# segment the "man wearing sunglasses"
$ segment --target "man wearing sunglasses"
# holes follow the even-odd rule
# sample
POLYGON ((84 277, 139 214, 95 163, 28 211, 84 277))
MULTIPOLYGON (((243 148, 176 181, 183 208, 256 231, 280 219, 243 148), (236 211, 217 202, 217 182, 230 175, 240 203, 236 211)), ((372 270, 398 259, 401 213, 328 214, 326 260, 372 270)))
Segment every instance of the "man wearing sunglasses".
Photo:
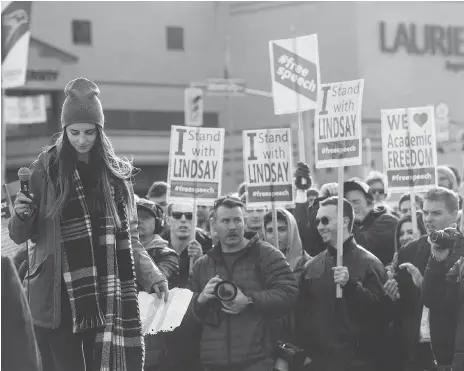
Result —
POLYGON ((398 218, 387 210, 384 206, 375 205, 375 201, 373 193, 368 184, 358 180, 351 180, 344 183, 344 196, 352 204, 355 214, 355 223, 353 233, 357 242, 363 247, 375 255, 384 265, 388 265, 392 261, 395 250, 395 232, 398 221, 398 218))
POLYGON ((337 221, 337 209, 338 197, 334 196, 320 202, 315 222, 320 235, 326 246, 325 250, 306 264, 300 283, 300 293, 297 308, 297 345, 303 347, 312 361, 310 370, 327 371, 347 371, 351 370, 366 371, 377 370, 377 366, 380 361, 380 355, 376 349, 381 348, 380 337, 386 326, 385 304, 388 299, 384 294, 383 285, 387 280, 387 273, 381 262, 373 255, 357 244, 352 232, 355 217, 352 205, 344 198, 343 203, 343 219, 341 227, 337 221), (343 266, 337 266, 337 236, 339 232, 343 233, 343 266), (343 299, 336 299, 336 284, 342 286, 343 299))
POLYGON ((272 356, 274 341, 271 331, 275 328, 272 320, 289 312, 297 298, 297 283, 289 264, 281 252, 255 235, 251 240, 245 239, 244 205, 238 198, 222 197, 215 201, 212 226, 220 242, 209 252, 198 260, 193 269, 191 289, 195 294, 192 300, 192 313, 202 326, 201 359, 206 371, 216 370, 229 371, 271 371, 274 363, 272 356), (215 294, 217 285, 223 280, 232 281, 237 289, 235 299, 221 302, 215 294))
POLYGON ((205 232, 198 228, 195 228, 195 239, 192 239, 193 233, 193 204, 188 202, 183 203, 177 202, 168 204, 167 209, 167 220, 170 232, 168 238, 169 246, 179 254, 179 274, 170 281, 175 287, 187 287, 190 269, 190 257, 194 262, 206 252, 212 248, 212 241, 205 232))
POLYGON ((324 251, 326 247, 321 237, 318 232, 315 222, 317 212, 322 201, 332 196, 336 196, 338 191, 338 183, 327 183, 322 185, 319 191, 317 198, 311 203, 308 195, 308 191, 313 184, 308 163, 299 162, 294 173, 294 183, 297 190, 296 205, 293 214, 297 222, 300 237, 304 250, 311 256, 315 256, 324 251))
MULTIPOLYGON (((169 289, 176 287, 185 288, 189 285, 190 257, 195 261, 212 247, 211 239, 198 228, 196 230, 196 237, 192 240, 193 228, 193 203, 185 202, 168 203, 166 210, 167 214, 166 221, 169 225, 169 234, 166 238, 170 241, 168 247, 178 253, 178 274, 172 274, 169 278, 169 289)), ((201 371, 199 352, 200 332, 201 328, 196 322, 189 320, 187 315, 179 326, 173 332, 159 333, 147 341, 149 356, 156 359, 151 368, 147 366, 146 370, 170 370, 175 371, 180 370, 201 371)))

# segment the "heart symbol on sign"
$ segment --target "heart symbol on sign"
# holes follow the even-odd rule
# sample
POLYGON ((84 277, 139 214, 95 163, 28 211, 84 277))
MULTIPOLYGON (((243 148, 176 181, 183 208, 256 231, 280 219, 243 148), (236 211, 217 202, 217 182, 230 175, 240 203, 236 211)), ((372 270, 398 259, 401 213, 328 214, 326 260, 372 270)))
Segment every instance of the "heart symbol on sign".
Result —
POLYGON ((426 124, 428 120, 428 117, 427 113, 423 113, 421 114, 416 113, 413 117, 414 122, 420 127, 422 127, 426 124))

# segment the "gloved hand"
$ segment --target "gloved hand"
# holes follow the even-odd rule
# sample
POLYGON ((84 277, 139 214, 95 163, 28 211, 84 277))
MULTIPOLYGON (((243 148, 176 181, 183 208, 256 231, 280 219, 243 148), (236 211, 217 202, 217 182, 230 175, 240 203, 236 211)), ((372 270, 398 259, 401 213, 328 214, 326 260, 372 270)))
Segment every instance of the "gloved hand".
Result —
POLYGON ((301 162, 297 162, 297 167, 294 174, 296 188, 302 190, 307 190, 311 187, 312 183, 312 181, 310 175, 310 169, 308 165, 308 164, 301 162), (305 179, 305 181, 301 180, 305 179))

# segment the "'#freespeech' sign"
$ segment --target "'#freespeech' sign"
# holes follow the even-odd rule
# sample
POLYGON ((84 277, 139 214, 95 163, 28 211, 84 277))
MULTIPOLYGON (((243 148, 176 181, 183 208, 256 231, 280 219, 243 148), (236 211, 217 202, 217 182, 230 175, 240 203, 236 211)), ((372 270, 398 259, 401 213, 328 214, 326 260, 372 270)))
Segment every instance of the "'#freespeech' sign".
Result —
POLYGON ((436 172, 437 160, 434 106, 403 109, 389 109, 381 110, 382 143, 383 155, 383 165, 384 171, 387 176, 387 183, 389 192, 408 192, 412 186, 416 192, 425 192, 437 185, 437 176, 436 172))
POLYGON ((320 81, 319 62, 318 43, 317 34, 290 39, 274 40, 269 42, 274 110, 276 115, 295 113, 315 109, 320 81))
POLYGON ((364 79, 326 84, 321 85, 320 91, 318 97, 318 104, 315 115, 315 144, 316 168, 321 168, 360 165, 362 162, 362 133, 361 122, 362 102, 364 79))
POLYGON ((293 154, 290 129, 264 129, 260 130, 247 130, 243 131, 243 150, 245 179, 247 186, 247 207, 255 208, 265 206, 271 207, 273 204, 279 207, 285 207, 294 203, 293 180, 292 174, 293 172, 292 160, 293 154))
POLYGON ((192 200, 195 198, 198 205, 212 206, 214 202, 221 194, 224 141, 225 131, 221 128, 212 128, 176 126, 172 126, 170 145, 170 151, 168 173, 168 183, 170 186, 167 193, 168 202, 181 202, 187 199, 192 200))

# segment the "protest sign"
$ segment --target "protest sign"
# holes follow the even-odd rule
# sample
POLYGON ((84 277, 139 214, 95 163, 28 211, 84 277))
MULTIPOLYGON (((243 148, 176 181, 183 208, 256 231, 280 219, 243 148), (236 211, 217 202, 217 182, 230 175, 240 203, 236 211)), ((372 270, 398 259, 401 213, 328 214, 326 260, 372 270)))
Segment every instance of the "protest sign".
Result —
POLYGON ((272 86, 274 105, 274 110, 276 115, 295 113, 301 112, 316 108, 318 90, 320 82, 318 43, 317 34, 294 38, 269 41, 270 58, 272 81, 272 86))
POLYGON ((247 206, 252 208, 266 206, 284 207, 294 204, 293 179, 293 167, 292 163, 293 153, 291 138, 291 129, 277 129, 247 130, 243 131, 243 150, 245 179, 247 186, 247 206))
POLYGON ((225 131, 221 128, 186 127, 182 126, 172 126, 170 145, 170 152, 168 170, 168 182, 170 186, 167 193, 168 202, 181 202, 187 200, 194 200, 198 205, 211 206, 221 193, 224 141, 225 131))
MULTIPOLYGON (((364 80, 347 81, 320 85, 317 100, 317 106, 315 114, 315 158, 316 168, 338 167, 338 195, 344 195, 344 166, 362 165, 362 138, 361 117, 364 80)), ((339 196, 337 204, 337 223, 338 227, 337 240, 337 266, 343 266, 343 235, 342 231, 343 219, 343 198, 339 196)), ((341 299, 342 293, 339 283, 336 288, 336 297, 341 299)))
POLYGON ((356 80, 321 85, 318 97, 318 104, 315 115, 315 146, 316 168, 362 165, 362 141, 361 116, 364 79, 356 80))
POLYGON ((383 151, 383 168, 387 178, 387 187, 389 192, 408 193, 412 187, 415 192, 424 192, 436 186, 437 182, 436 168, 437 162, 436 140, 434 106, 415 108, 381 110, 382 145, 383 151))

